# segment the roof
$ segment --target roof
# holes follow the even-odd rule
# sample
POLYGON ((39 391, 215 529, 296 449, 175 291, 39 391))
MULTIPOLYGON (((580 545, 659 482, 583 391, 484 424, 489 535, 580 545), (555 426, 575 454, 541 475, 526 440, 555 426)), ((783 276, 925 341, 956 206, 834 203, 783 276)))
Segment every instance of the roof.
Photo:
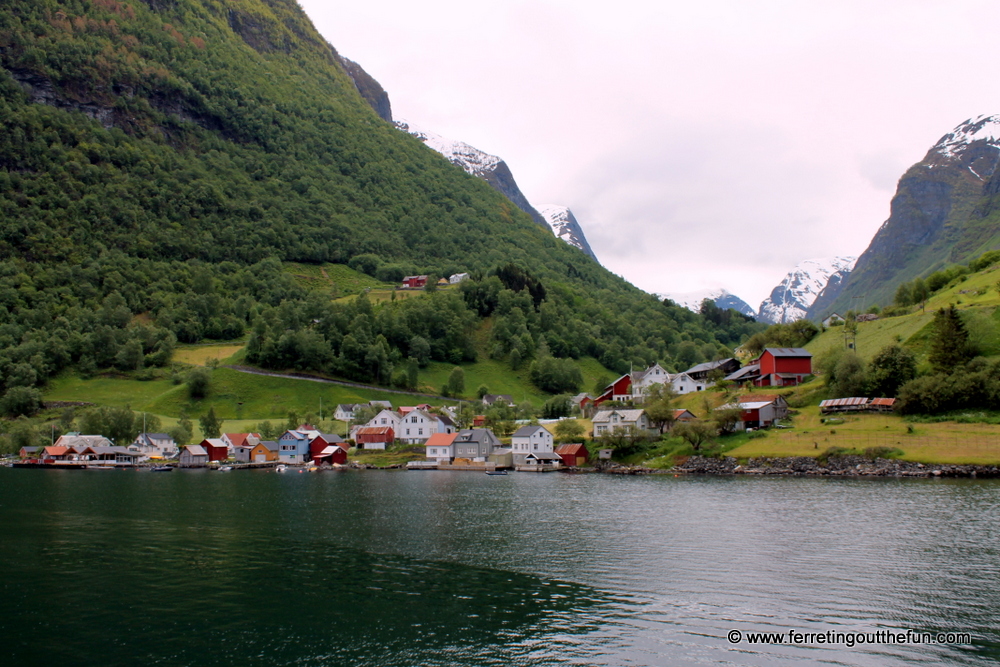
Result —
POLYGON ((64 446, 46 446, 43 450, 46 455, 55 456, 60 456, 65 455, 69 448, 64 446))
POLYGON ((814 355, 804 348, 790 348, 784 347, 782 348, 765 348, 764 352, 768 352, 772 354, 772 356, 779 357, 811 357, 814 355))
POLYGON ((139 436, 145 436, 151 439, 162 440, 168 439, 172 439, 171 435, 164 433, 143 433, 139 436))
POLYGON ((40 447, 34 446, 25 446, 21 448, 21 450, 27 452, 36 452, 40 450, 40 447))
POLYGON ((580 443, 575 443, 571 444, 566 444, 560 445, 556 448, 555 452, 560 455, 585 456, 589 454, 584 444, 580 443))
POLYGON ((697 417, 690 410, 684 409, 674 409, 674 419, 679 419, 684 416, 685 413, 689 414, 693 419, 697 417))
POLYGON ((638 421, 644 412, 642 409, 616 409, 614 410, 606 410, 600 411, 594 415, 591 422, 605 422, 610 421, 612 413, 616 413, 621 417, 623 421, 630 422, 638 421))
POLYGON ((893 406, 897 399, 895 398, 874 398, 871 402, 872 405, 881 406, 893 406))
POLYGON ((451 446, 458 435, 457 433, 434 433, 428 439, 425 444, 427 446, 451 446))
POLYGON ((763 401, 772 402, 778 399, 784 398, 778 394, 771 394, 751 393, 739 397, 739 402, 756 402, 763 401))
POLYGON ((496 436, 488 429, 466 429, 459 432, 455 441, 464 443, 473 442, 479 443, 489 439, 491 435, 494 440, 496 436))
POLYGON ((208 456, 208 452, 200 445, 188 445, 183 448, 190 454, 194 456, 208 456))
POLYGON ((279 448, 279 444, 275 441, 261 441, 258 446, 263 446, 270 451, 277 451, 279 448))
POLYGON ((347 411, 352 411, 356 408, 358 404, 338 404, 336 409, 347 411))
POLYGON ((867 405, 870 400, 866 397, 848 397, 850 398, 827 399, 820 402, 820 407, 837 407, 863 405, 867 405))
POLYGON ((318 456, 329 456, 334 454, 339 451, 341 451, 341 447, 338 445, 330 445, 325 448, 319 452, 318 456))
POLYGON ((257 433, 227 433, 223 435, 226 435, 232 443, 234 447, 242 447, 247 446, 247 440, 250 436, 259 439, 260 435, 257 433))
POLYGON ((513 433, 512 437, 528 437, 540 430, 546 432, 548 432, 542 426, 536 425, 530 425, 526 426, 523 426, 513 433))
POLYGON ((200 445, 204 445, 206 443, 210 446, 214 448, 229 448, 224 441, 218 438, 204 439, 200 445))
POLYGON ((392 431, 392 427, 384 426, 379 427, 361 427, 356 430, 356 435, 384 435, 392 431))
POLYGON ((514 403, 513 399, 511 395, 501 395, 485 394, 482 399, 484 404, 491 405, 495 402, 499 400, 503 400, 510 404, 514 403))
POLYGON ((746 366, 745 366, 729 375, 724 379, 729 380, 736 380, 754 376, 760 374, 760 364, 751 364, 746 366))
POLYGON ((544 460, 561 461, 562 459, 561 455, 555 452, 533 452, 528 454, 525 458, 533 458, 537 460, 544 460))
POLYGON ((745 411, 756 410, 766 407, 772 404, 772 402, 768 401, 744 402, 742 401, 737 404, 739 408, 745 411))

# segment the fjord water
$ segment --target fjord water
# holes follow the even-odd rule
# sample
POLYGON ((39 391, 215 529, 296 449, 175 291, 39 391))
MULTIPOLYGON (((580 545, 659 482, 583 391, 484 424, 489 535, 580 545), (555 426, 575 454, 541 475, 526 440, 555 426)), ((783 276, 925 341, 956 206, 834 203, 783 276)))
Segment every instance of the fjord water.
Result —
POLYGON ((989 480, 884 480, 510 474, 506 478, 459 472, 352 471, 305 474, 256 471, 219 472, 61 471, 0 469, 1 665, 571 665, 786 664, 884 665, 993 663, 1000 655, 1000 482, 989 480), (907 630, 972 632, 972 645, 732 645, 725 638, 731 629, 747 632, 907 630))

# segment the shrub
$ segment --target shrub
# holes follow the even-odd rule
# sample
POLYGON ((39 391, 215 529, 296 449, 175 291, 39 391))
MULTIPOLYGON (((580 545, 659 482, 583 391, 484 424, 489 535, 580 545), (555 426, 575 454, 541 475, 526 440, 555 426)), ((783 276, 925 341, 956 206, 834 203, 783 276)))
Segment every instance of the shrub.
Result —
POLYGON ((42 400, 41 393, 36 389, 32 387, 11 387, 0 400, 0 412, 9 417, 16 417, 24 415, 29 416, 38 411, 42 406, 42 400))
POLYGON ((204 368, 196 368, 189 373, 186 380, 189 396, 193 399, 199 399, 203 398, 207 395, 210 385, 210 373, 208 369, 204 368))

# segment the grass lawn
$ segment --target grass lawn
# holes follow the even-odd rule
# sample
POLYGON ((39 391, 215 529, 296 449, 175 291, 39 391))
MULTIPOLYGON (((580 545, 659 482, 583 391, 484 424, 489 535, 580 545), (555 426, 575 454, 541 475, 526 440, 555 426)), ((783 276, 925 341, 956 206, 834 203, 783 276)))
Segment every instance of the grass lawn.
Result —
POLYGON ((181 363, 204 366, 213 358, 220 363, 231 363, 234 356, 245 348, 244 342, 219 345, 206 345, 179 347, 174 350, 172 360, 181 363))
POLYGON ((345 265, 339 264, 329 264, 315 265, 292 262, 287 262, 283 265, 285 271, 291 274, 298 284, 310 290, 321 291, 328 294, 332 297, 341 297, 355 295, 366 289, 386 288, 390 286, 363 273, 356 271, 345 265))
POLYGON ((750 440, 728 453, 738 458, 762 457, 817 456, 832 446, 861 451, 868 448, 885 447, 902 450, 901 459, 929 463, 954 464, 1000 464, 1000 426, 988 424, 945 422, 911 424, 894 415, 868 414, 838 416, 834 418, 843 422, 821 424, 818 406, 801 409, 801 414, 794 418, 794 429, 770 429, 765 437, 750 440))

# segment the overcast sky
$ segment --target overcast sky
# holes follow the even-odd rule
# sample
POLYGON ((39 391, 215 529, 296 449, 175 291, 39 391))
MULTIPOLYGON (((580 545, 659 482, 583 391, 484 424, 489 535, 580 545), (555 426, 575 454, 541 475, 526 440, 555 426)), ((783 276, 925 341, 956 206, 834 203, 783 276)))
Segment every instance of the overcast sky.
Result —
POLYGON ((646 291, 679 293, 722 286, 756 306, 796 263, 804 259, 861 254, 887 215, 898 178, 942 136, 969 117, 1000 112, 1000 87, 993 67, 1000 3, 974 0, 841 0, 823 3, 800 0, 643 1, 541 0, 452 0, 339 2, 299 0, 318 28, 342 55, 358 62, 388 90, 394 114, 451 139, 460 140, 505 159, 532 204, 562 204, 571 207, 602 264, 646 291))

